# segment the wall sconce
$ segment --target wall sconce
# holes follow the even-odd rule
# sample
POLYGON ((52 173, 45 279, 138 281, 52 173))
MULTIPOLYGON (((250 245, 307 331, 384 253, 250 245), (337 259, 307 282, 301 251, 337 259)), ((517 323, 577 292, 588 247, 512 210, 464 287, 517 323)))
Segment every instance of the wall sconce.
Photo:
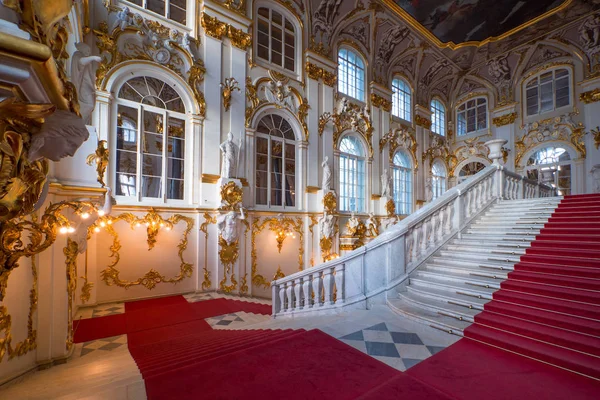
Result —
POLYGON ((225 109, 225 111, 229 111, 231 104, 231 97, 234 90, 240 90, 238 83, 236 79, 232 77, 233 78, 226 78, 224 83, 219 83, 222 90, 223 105, 225 109))
POLYGON ((270 222, 269 229, 275 233, 276 240, 279 253, 281 253, 282 246, 286 238, 291 237, 295 239, 296 236, 290 228, 291 220, 284 218, 282 214, 278 214, 277 218, 273 218, 270 222))

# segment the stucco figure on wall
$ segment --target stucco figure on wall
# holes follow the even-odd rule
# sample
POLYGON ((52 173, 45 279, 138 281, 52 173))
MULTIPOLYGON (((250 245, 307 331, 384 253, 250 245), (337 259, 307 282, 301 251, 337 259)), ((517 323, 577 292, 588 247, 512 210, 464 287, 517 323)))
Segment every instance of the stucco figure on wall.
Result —
POLYGON ((130 12, 129 8, 126 6, 121 10, 116 13, 116 19, 113 23, 112 28, 111 26, 111 31, 115 29, 115 28, 119 28, 122 31, 126 29, 130 24, 132 19, 131 20, 130 12))
POLYGON ((239 215, 236 211, 230 211, 225 214, 217 216, 217 224, 220 236, 230 245, 236 241, 238 237, 238 220, 244 220, 245 218, 244 209, 240 207, 239 215))
POLYGON ((71 73, 72 81, 76 88, 81 116, 85 124, 90 124, 91 116, 95 106, 96 96, 96 72, 98 65, 102 60, 102 57, 91 55, 91 48, 84 42, 75 44, 77 51, 73 54, 71 68, 71 73))
POLYGON ((332 32, 334 25, 334 20, 340 6, 343 0, 322 0, 318 6, 315 12, 313 18, 314 22, 313 26, 316 35, 320 31, 324 32, 328 35, 332 32))
POLYGON ((284 82, 280 81, 270 81, 264 88, 265 96, 267 100, 271 103, 275 104, 277 107, 290 109, 294 113, 297 111, 294 102, 290 88, 284 82))
POLYGON ((239 155, 241 147, 241 137, 237 145, 234 141, 233 133, 229 132, 227 136, 227 140, 220 145, 220 149, 222 153, 221 174, 221 178, 235 178, 237 174, 237 167, 239 159, 239 155))
POLYGON ((392 181, 392 177, 388 174, 388 170, 386 169, 385 168, 381 176, 381 196, 384 197, 392 197, 393 192, 392 185, 393 187, 392 181))
POLYGON ((352 212, 346 226, 349 234, 353 236, 355 235, 357 231, 360 224, 360 223, 359 219, 355 216, 354 212, 352 212))
POLYGON ((594 181, 593 185, 594 185, 593 189, 593 193, 600 193, 600 164, 595 164, 592 168, 590 172, 594 181))
POLYGON ((384 33, 377 54, 375 64, 377 68, 381 70, 389 61, 397 45, 401 43, 406 38, 410 32, 409 29, 401 25, 394 25, 384 33))
POLYGON ((323 238, 332 239, 334 235, 335 229, 335 216, 329 213, 325 210, 323 215, 319 219, 320 236, 323 238))
POLYGON ((600 15, 592 15, 585 20, 583 24, 579 27, 580 40, 583 45, 584 50, 587 52, 591 51, 596 52, 597 48, 600 43, 600 15))
POLYGON ((326 192, 330 190, 331 186, 331 170, 328 163, 328 157, 326 156, 323 161, 321 165, 323 169, 322 188, 323 191, 326 192))
POLYGON ((62 158, 69 156, 73 156, 77 150, 89 137, 89 133, 82 119, 74 113, 66 110, 57 110, 46 118, 39 132, 33 134, 31 140, 31 145, 28 157, 29 161, 35 161, 41 158, 47 158, 53 161, 58 161, 62 158))
POLYGON ((75 230, 69 237, 78 244, 78 251, 81 255, 87 250, 88 232, 88 228, 94 224, 99 217, 110 215, 112 210, 112 206, 116 204, 116 201, 112 195, 112 190, 108 187, 106 187, 106 194, 105 192, 102 208, 98 210, 98 213, 87 215, 84 219, 83 214, 80 218, 80 222, 76 225, 75 230))
POLYGON ((375 237, 379 235, 378 225, 373 213, 369 213, 369 217, 366 222, 367 234, 368 236, 375 237))

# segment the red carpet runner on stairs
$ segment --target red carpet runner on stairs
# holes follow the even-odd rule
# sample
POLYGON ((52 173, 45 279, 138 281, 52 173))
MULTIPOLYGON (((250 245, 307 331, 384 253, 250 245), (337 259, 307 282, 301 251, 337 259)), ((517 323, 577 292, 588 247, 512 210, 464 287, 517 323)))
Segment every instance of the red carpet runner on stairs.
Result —
POLYGON ((564 198, 540 233, 503 283, 500 290, 493 294, 493 300, 486 304, 483 311, 475 317, 475 323, 465 330, 465 336, 600 380, 600 195, 578 195, 564 198))

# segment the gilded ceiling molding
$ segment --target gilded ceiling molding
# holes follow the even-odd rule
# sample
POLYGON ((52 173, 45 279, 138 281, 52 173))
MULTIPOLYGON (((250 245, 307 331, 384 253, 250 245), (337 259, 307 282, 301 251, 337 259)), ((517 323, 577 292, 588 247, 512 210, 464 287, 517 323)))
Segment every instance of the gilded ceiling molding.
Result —
POLYGON ((381 108, 383 110, 387 112, 391 112, 392 108, 392 102, 374 93, 372 93, 370 97, 371 101, 371 104, 375 107, 381 108))
POLYGON ((90 166, 95 163, 96 165, 97 178, 97 182, 101 184, 102 188, 106 186, 104 179, 104 175, 108 165, 109 159, 109 151, 107 147, 107 140, 98 140, 97 148, 95 153, 88 155, 86 159, 86 164, 90 166))
POLYGON ((586 159, 586 148, 584 138, 585 133, 583 124, 574 122, 572 118, 579 113, 577 109, 574 112, 551 118, 526 124, 523 128, 525 132, 522 136, 515 141, 515 146, 516 150, 515 161, 515 165, 521 165, 522 159, 525 154, 540 144, 547 142, 560 141, 568 144, 574 147, 582 159, 586 159))
POLYGON ((415 171, 419 167, 417 155, 417 150, 418 146, 414 131, 415 130, 407 126, 403 125, 400 128, 392 129, 380 139, 379 145, 382 152, 385 146, 389 143, 389 157, 390 163, 393 158, 397 150, 401 148, 406 150, 411 155, 413 164, 415 171))
POLYGON ((4 338, 0 339, 0 364, 3 360, 5 354, 8 354, 8 362, 14 358, 22 356, 37 348, 37 330, 33 330, 34 322, 34 313, 36 312, 38 303, 38 274, 35 256, 31 257, 32 280, 33 280, 30 292, 30 304, 28 316, 27 331, 27 337, 22 341, 12 345, 11 326, 12 319, 5 305, 0 307, 0 332, 4 332, 4 338))
POLYGON ((331 121, 333 122, 333 147, 337 149, 339 140, 346 131, 352 131, 361 135, 367 144, 369 152, 369 157, 373 157, 374 153, 372 142, 374 128, 373 128, 368 104, 363 107, 357 105, 349 102, 344 96, 338 102, 333 113, 327 112, 323 113, 319 118, 318 127, 319 137, 323 134, 326 125, 331 121))
MULTIPOLYGON (((203 216, 205 221, 200 225, 199 230, 204 233, 205 237, 205 243, 207 243, 209 235, 208 232, 208 225, 212 224, 216 224, 217 222, 216 216, 212 216, 206 211, 203 216)), ((207 267, 208 264, 207 259, 207 252, 205 247, 205 258, 204 262, 203 275, 202 290, 208 290, 212 285, 210 278, 210 272, 207 267)))
POLYGON ((424 128, 425 129, 430 130, 432 122, 428 119, 417 114, 416 116, 415 114, 415 123, 416 125, 424 128))
POLYGON ((596 89, 590 91, 582 92, 579 97, 580 101, 585 102, 583 103, 588 104, 600 101, 600 88, 596 88, 596 89))
POLYGON ((514 112, 493 118, 492 122, 495 126, 499 127, 511 124, 515 122, 518 116, 517 112, 514 112))
POLYGON ((142 218, 137 217, 130 213, 124 213, 117 216, 106 216, 98 219, 93 227, 98 227, 103 226, 106 230, 113 238, 113 242, 110 248, 111 253, 109 257, 113 259, 112 263, 105 269, 101 272, 102 279, 107 286, 113 285, 127 289, 132 286, 143 286, 149 290, 153 289, 159 283, 177 283, 192 276, 193 269, 193 265, 184 260, 183 254, 188 245, 188 236, 193 227, 194 223, 194 219, 178 214, 176 214, 165 220, 157 213, 152 208, 149 213, 142 218), (180 222, 186 222, 186 228, 178 245, 178 255, 181 262, 179 274, 172 278, 168 278, 162 275, 153 268, 143 276, 134 281, 129 281, 121 280, 119 276, 120 272, 116 267, 120 260, 120 250, 122 246, 120 242, 118 233, 114 230, 114 223, 119 221, 124 221, 129 223, 131 228, 134 229, 144 224, 147 229, 149 250, 153 249, 158 233, 158 229, 163 228, 170 230, 180 222))
POLYGON ((201 25, 207 35, 217 39, 221 40, 225 37, 231 39, 232 45, 240 49, 245 50, 252 45, 252 35, 245 32, 241 29, 236 28, 231 25, 221 21, 217 18, 209 15, 203 12, 201 16, 201 25))

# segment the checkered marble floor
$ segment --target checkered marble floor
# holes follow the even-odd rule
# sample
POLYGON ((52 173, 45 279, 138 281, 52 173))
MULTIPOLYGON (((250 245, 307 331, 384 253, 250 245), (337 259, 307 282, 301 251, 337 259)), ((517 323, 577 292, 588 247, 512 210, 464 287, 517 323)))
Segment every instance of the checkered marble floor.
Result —
POLYGON ((427 340, 420 337, 417 333, 395 330, 391 330, 386 323, 383 322, 357 331, 338 338, 345 343, 399 370, 404 371, 445 348, 444 346, 427 345, 427 340))
POLYGON ((242 318, 235 313, 232 313, 223 315, 209 318, 204 320, 214 329, 218 329, 222 327, 233 327, 240 324, 246 322, 242 318))
POLYGON ((74 357, 82 357, 91 353, 96 352, 108 352, 117 349, 122 348, 127 346, 127 334, 120 335, 86 342, 75 345, 74 357))

